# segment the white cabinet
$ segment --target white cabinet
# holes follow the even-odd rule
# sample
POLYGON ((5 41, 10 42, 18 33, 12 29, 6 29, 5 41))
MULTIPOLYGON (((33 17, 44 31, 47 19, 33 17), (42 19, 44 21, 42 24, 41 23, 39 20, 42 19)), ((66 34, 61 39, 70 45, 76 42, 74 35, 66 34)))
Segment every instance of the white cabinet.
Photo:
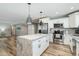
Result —
POLYGON ((53 34, 52 33, 48 34, 50 35, 49 38, 49 42, 52 42, 53 44, 53 34))
POLYGON ((76 20, 75 27, 79 27, 79 14, 78 14, 75 16, 76 20))
POLYGON ((72 36, 68 34, 68 30, 65 30, 64 35, 64 44, 69 45, 70 45, 71 39, 72 41, 72 36))
POLYGON ((38 56, 42 54, 49 45, 49 36, 45 36, 44 38, 43 36, 41 40, 41 38, 32 42, 33 54, 33 56, 38 56))
POLYGON ((72 44, 70 48, 71 48, 72 53, 76 52, 74 53, 76 54, 74 55, 79 56, 79 37, 77 36, 72 36, 72 44))
POLYGON ((70 28, 75 27, 75 18, 74 14, 70 14, 72 15, 69 15, 69 26, 70 28))
POLYGON ((64 28, 69 28, 69 18, 68 17, 63 19, 63 24, 64 28))
POLYGON ((32 47, 33 51, 33 55, 35 55, 39 56, 39 52, 41 44, 40 44, 36 41, 37 42, 32 42, 33 44, 33 49, 32 47), (40 45, 40 46, 39 47, 39 45, 40 45))
POLYGON ((65 35, 64 38, 64 44, 69 45, 70 45, 71 37, 70 35, 65 35))
POLYGON ((70 28, 74 27, 78 27, 79 25, 79 12, 75 13, 74 13, 70 15, 69 16, 69 27, 72 27, 70 28))
POLYGON ((69 28, 69 18, 67 17, 63 17, 65 18, 53 19, 49 21, 50 28, 54 28, 54 24, 60 23, 61 25, 62 23, 64 28, 69 28))

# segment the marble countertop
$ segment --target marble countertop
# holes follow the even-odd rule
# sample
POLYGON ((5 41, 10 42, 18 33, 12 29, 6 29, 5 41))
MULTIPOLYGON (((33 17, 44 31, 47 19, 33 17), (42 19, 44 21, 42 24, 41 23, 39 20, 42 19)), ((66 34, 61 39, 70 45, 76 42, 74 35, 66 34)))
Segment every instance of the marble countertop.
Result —
POLYGON ((48 35, 49 34, 33 34, 31 35, 27 35, 21 36, 17 36, 17 39, 22 38, 23 39, 34 40, 41 38, 48 35))

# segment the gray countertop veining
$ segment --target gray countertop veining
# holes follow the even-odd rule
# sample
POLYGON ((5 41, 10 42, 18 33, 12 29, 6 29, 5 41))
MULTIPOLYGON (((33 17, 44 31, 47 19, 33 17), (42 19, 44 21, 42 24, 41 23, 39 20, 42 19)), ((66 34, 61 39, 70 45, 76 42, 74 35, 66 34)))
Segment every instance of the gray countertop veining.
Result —
POLYGON ((49 34, 32 34, 34 35, 29 35, 19 36, 16 38, 21 38, 31 40, 35 40, 45 36, 49 34))

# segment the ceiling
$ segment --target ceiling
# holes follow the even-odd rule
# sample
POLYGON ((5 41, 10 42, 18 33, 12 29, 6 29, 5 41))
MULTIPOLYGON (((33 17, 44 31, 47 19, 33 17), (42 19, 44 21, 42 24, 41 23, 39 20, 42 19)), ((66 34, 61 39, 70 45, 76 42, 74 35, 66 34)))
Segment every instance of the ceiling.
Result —
MULTIPOLYGON (((35 19, 40 17, 41 15, 40 16, 40 11, 43 11, 43 15, 42 13, 43 16, 48 16, 52 18, 54 18, 65 15, 69 13, 74 11, 79 10, 79 3, 32 3, 31 6, 31 13, 30 11, 32 19, 35 19)), ((27 22, 26 21, 28 13, 28 8, 27 3, 0 3, 0 22, 9 23, 14 23, 12 24, 21 23, 27 22)))

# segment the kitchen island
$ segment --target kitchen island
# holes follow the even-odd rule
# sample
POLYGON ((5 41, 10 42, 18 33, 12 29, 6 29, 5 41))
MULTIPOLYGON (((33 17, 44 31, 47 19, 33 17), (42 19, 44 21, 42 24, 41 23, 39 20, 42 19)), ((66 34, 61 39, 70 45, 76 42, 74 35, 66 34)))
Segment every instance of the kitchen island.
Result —
POLYGON ((46 50, 49 45, 49 35, 47 34, 32 34, 34 35, 30 35, 18 36, 17 39, 16 43, 17 41, 17 56, 39 56, 46 50))
POLYGON ((71 46, 72 44, 71 49, 72 53, 74 53, 74 55, 79 56, 79 35, 73 35, 72 37, 72 41, 71 41, 72 43, 71 46))

